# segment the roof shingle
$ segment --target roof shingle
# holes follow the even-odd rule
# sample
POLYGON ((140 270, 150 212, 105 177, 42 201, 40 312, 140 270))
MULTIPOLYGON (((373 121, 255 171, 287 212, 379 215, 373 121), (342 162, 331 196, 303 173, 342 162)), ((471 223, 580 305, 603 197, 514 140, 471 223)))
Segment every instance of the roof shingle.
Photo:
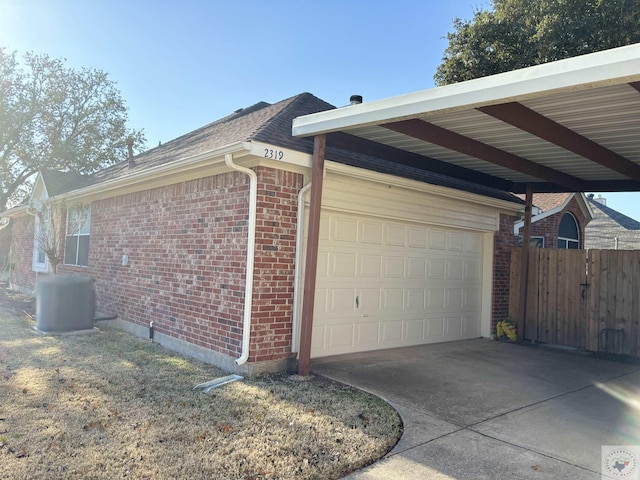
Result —
MULTIPOLYGON (((131 175, 156 166, 187 158, 239 142, 255 140, 308 153, 313 152, 313 140, 309 138, 296 138, 291 135, 293 119, 299 116, 332 109, 336 107, 308 93, 303 93, 273 104, 260 102, 246 108, 238 110, 232 114, 149 150, 134 157, 134 164, 131 168, 127 160, 80 179, 68 182, 49 176, 50 180, 56 183, 55 195, 109 180, 125 179, 131 175)), ((405 166, 370 156, 334 148, 329 145, 327 149, 326 158, 344 164, 470 192, 503 200, 522 203, 510 193, 413 167, 405 166)), ((48 179, 45 183, 49 189, 48 179)))

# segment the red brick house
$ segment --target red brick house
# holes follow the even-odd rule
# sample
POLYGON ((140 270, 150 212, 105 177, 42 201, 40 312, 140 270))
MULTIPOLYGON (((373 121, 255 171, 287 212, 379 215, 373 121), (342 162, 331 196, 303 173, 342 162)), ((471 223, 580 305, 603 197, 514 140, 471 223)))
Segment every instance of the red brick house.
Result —
MULTIPOLYGON (((227 369, 251 374, 290 368, 297 355, 306 208, 313 140, 290 136, 294 117, 335 108, 307 92, 274 104, 261 102, 92 175, 41 171, 35 184, 30 207, 20 206, 2 214, 13 222, 11 283, 16 288, 32 292, 38 275, 47 274, 47 261, 35 245, 33 208, 47 198, 84 212, 82 227, 66 236, 65 261, 58 271, 95 277, 99 312, 118 316, 115 325, 146 338, 153 321, 156 342, 227 369)), ((494 323, 508 315, 508 275, 510 247, 516 243, 512 227, 523 202, 507 192, 406 165, 401 165, 328 145, 326 156, 313 335, 312 356, 319 356, 492 335, 494 323)), ((574 199, 578 221, 583 222, 578 198, 574 199)))
MULTIPOLYGON (((531 225, 531 245, 540 248, 568 248, 581 249, 585 248, 585 227, 593 218, 592 208, 583 193, 539 193, 533 195, 533 207, 531 225)), ((521 231, 524 221, 520 220, 514 223, 514 234, 519 237, 521 243, 521 231)), ((525 195, 517 195, 522 199, 525 195)))

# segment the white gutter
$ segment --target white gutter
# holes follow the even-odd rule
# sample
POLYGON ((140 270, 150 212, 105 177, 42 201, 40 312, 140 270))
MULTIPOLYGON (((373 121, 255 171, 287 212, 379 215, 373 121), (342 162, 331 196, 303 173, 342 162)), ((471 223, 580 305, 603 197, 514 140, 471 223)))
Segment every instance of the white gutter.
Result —
POLYGON ((257 175, 253 170, 238 165, 233 162, 233 153, 227 153, 224 157, 226 165, 235 170, 248 175, 250 180, 249 203, 249 212, 246 268, 245 289, 245 296, 243 326, 242 351, 241 356, 235 360, 236 365, 242 365, 246 363, 249 357, 250 335, 252 311, 254 265, 257 198, 257 175))
POLYGON ((19 205, 21 206, 14 207, 4 211, 4 212, 0 213, 0 217, 3 218, 13 218, 17 217, 22 216, 27 213, 29 208, 28 205, 19 205))
POLYGON ((304 221, 305 203, 304 199, 305 195, 312 185, 311 181, 299 191, 298 198, 297 224, 296 239, 295 267, 294 276, 294 293, 293 306, 294 304, 292 323, 292 345, 291 352, 298 352, 299 342, 299 318, 301 305, 300 303, 302 284, 301 286, 302 260, 302 247, 304 235, 304 221))
POLYGON ((62 194, 55 197, 66 201, 85 197, 94 194, 102 194, 141 184, 148 185, 151 180, 207 166, 211 166, 216 158, 232 153, 250 152, 250 142, 238 142, 177 160, 173 160, 153 167, 142 167, 140 171, 129 172, 119 175, 115 178, 97 183, 93 185, 62 194))

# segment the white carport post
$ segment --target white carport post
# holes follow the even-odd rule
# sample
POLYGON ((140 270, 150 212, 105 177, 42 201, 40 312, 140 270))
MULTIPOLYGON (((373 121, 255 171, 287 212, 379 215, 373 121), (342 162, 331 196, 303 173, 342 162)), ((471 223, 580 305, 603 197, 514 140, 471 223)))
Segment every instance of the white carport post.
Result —
POLYGON ((306 249, 306 259, 304 277, 304 292, 300 330, 300 341, 298 357, 298 374, 302 376, 309 375, 311 343, 316 280, 320 221, 323 182, 324 162, 326 143, 326 134, 321 134, 314 137, 314 149, 312 163, 312 168, 309 221, 308 233, 306 249))

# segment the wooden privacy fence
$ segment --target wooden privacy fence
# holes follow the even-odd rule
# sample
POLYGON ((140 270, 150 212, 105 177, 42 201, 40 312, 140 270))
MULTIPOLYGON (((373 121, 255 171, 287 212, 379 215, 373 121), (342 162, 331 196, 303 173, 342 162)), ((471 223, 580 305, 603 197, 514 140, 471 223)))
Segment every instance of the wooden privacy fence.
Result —
MULTIPOLYGON (((525 327, 518 325, 519 338, 541 342, 570 346, 581 349, 640 357, 640 337, 639 330, 640 308, 640 251, 614 250, 576 250, 531 248, 530 253, 525 327)), ((521 248, 514 248, 511 254, 510 277, 510 317, 515 320, 518 316, 521 261, 521 248)))

